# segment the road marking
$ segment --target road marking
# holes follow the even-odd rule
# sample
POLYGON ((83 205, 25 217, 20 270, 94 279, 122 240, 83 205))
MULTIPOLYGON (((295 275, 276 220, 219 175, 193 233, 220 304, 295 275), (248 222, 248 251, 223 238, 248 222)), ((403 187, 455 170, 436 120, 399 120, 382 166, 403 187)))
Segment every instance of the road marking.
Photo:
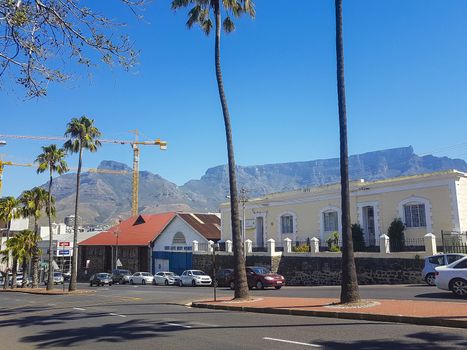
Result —
POLYGON ((177 327, 188 328, 186 329, 191 328, 192 328, 192 326, 184 325, 173 323, 165 323, 168 325, 177 327))
POLYGON ((126 317, 128 316, 119 314, 113 313, 109 313, 109 315, 113 316, 117 316, 125 318, 126 317))
POLYGON ((307 346, 312 347, 321 348, 322 346, 315 344, 299 342, 287 340, 274 338, 265 337, 262 339, 267 340, 293 344, 307 346))
POLYGON ((86 309, 85 308, 73 307, 74 310, 85 311, 86 309))

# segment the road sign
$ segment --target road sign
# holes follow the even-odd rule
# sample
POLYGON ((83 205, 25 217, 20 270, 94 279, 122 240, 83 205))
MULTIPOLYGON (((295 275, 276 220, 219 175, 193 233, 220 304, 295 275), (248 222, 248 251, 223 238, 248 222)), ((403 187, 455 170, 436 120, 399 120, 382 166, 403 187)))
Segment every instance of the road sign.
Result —
POLYGON ((59 268, 58 264, 55 262, 55 260, 52 261, 52 266, 54 270, 58 270, 59 268))
POLYGON ((58 245, 61 247, 69 247, 71 246, 71 242, 63 241, 59 242, 58 241, 58 245))
POLYGON ((120 260, 121 259, 117 259, 116 264, 117 267, 122 267, 123 266, 120 260))
POLYGON ((63 250, 58 250, 57 253, 58 256, 71 256, 71 250, 61 249, 63 250))

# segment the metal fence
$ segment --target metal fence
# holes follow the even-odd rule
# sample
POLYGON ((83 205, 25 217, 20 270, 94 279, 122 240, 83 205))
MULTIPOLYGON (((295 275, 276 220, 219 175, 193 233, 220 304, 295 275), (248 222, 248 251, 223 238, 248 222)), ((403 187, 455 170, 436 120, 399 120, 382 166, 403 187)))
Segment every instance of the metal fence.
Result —
POLYGON ((467 232, 445 231, 441 231, 442 243, 444 253, 460 253, 467 254, 467 232))

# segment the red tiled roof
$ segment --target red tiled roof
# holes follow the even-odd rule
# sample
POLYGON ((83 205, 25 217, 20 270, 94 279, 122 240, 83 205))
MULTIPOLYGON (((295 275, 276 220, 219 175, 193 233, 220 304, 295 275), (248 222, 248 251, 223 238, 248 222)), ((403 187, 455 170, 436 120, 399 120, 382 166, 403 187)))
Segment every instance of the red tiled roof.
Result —
POLYGON ((156 238, 172 220, 176 214, 175 212, 164 213, 147 215, 138 215, 140 216, 130 218, 104 232, 98 234, 88 239, 83 241, 79 244, 80 246, 87 245, 116 245, 116 234, 118 226, 119 237, 118 235, 118 245, 125 246, 146 246, 156 238))
POLYGON ((209 214, 187 213, 178 213, 178 217, 179 216, 198 232, 202 235, 209 240, 220 240, 221 236, 221 224, 219 216, 215 214, 209 214))

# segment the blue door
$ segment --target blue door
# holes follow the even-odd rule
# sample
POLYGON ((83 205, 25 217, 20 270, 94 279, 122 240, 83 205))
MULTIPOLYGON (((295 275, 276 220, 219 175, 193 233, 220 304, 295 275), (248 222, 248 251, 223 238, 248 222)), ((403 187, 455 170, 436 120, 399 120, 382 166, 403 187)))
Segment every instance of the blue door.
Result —
MULTIPOLYGON (((157 259, 165 259, 169 260, 169 270, 177 274, 181 274, 185 270, 192 268, 192 252, 169 252, 163 251, 165 252, 153 252, 153 262, 157 259)), ((155 274, 155 267, 153 263, 153 270, 152 273, 155 274)))

